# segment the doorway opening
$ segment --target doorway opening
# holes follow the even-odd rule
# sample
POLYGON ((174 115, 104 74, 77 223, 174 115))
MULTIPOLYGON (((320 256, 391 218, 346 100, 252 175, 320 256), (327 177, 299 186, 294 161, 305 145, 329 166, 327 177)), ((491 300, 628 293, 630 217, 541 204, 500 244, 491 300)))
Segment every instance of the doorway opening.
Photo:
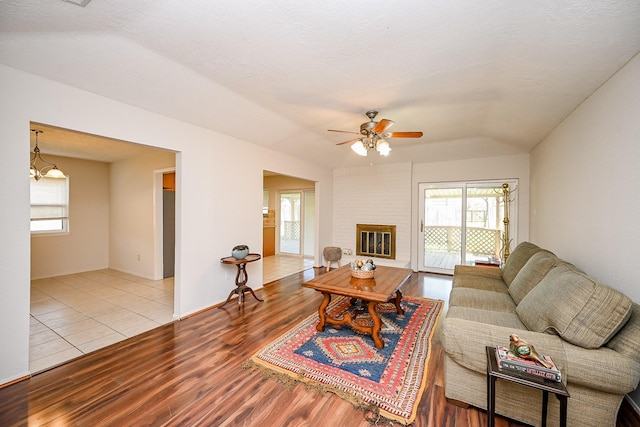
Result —
POLYGON ((291 255, 301 255, 307 257, 313 257, 315 240, 314 232, 315 222, 315 190, 304 190, 302 191, 289 191, 280 193, 279 228, 279 253, 291 255))
POLYGON ((173 321, 175 309, 174 277, 163 278, 162 271, 156 275, 158 232, 154 229, 163 223, 157 221, 156 207, 162 208, 156 193, 162 190, 162 174, 156 174, 156 170, 169 169, 175 173, 176 152, 38 123, 30 123, 31 128, 43 130, 39 140, 42 150, 60 157, 57 161, 69 177, 69 231, 63 235, 33 235, 31 241, 30 372, 36 373, 92 351, 173 321))
POLYGON ((316 240, 316 217, 315 182, 272 172, 264 171, 263 182, 263 283, 266 284, 278 279, 313 267, 314 263, 316 240))

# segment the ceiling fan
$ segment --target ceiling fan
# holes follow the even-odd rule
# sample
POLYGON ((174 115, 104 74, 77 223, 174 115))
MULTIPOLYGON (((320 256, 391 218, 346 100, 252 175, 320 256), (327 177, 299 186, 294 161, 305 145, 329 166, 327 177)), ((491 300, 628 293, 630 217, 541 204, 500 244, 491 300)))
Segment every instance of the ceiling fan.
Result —
POLYGON ((389 138, 420 138, 424 134, 421 132, 387 132, 387 129, 393 125, 394 121, 386 119, 382 119, 378 122, 373 121, 379 112, 372 110, 366 112, 366 116, 371 120, 360 125, 360 132, 345 131, 339 130, 327 130, 333 132, 347 133, 361 135, 357 138, 351 139, 335 145, 341 145, 353 142, 355 143, 350 147, 359 155, 366 157, 369 149, 376 149, 382 156, 387 156, 391 150, 389 143, 384 139, 389 138))

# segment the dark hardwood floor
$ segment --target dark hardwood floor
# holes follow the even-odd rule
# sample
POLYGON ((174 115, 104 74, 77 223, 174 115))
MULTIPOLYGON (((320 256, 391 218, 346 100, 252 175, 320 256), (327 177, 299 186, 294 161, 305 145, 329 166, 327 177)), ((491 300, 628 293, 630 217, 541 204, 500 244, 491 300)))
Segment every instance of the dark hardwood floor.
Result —
MULTIPOLYGON (((265 302, 257 302, 249 295, 243 307, 231 302, 221 309, 215 308, 123 341, 22 381, 0 389, 0 426, 164 426, 368 426, 363 413, 331 393, 322 395, 299 384, 291 390, 273 380, 240 368, 242 363, 259 349, 318 308, 321 298, 320 294, 300 286, 303 282, 323 273, 324 269, 312 269, 271 283, 257 293, 265 302)), ((486 426, 486 413, 473 408, 464 409, 446 402, 443 387, 442 354, 437 333, 434 337, 430 362, 428 385, 420 403, 415 426, 486 426)), ((450 289, 450 278, 420 274, 413 275, 403 289, 403 294, 445 299, 450 289)), ((521 426, 501 418, 496 421, 496 427, 521 426)))

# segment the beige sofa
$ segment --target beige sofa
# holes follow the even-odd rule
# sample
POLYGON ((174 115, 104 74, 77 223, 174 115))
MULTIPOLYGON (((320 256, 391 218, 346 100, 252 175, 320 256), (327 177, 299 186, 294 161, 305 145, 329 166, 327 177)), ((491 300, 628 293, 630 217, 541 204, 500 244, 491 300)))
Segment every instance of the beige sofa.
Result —
MULTIPOLYGON (((640 379, 640 306, 621 293, 596 281, 550 252, 526 241, 517 246, 502 268, 458 265, 455 269, 449 307, 443 323, 441 339, 445 355, 445 393, 447 398, 486 409, 486 357, 485 346, 508 345, 510 334, 515 333, 535 346, 538 351, 552 356, 559 368, 570 395, 568 403, 568 426, 615 426, 618 409, 624 396, 636 388, 640 379)), ((499 379, 496 388, 496 413, 531 425, 540 425, 542 392, 499 379)), ((548 426, 558 425, 559 409, 558 400, 550 397, 548 426)))

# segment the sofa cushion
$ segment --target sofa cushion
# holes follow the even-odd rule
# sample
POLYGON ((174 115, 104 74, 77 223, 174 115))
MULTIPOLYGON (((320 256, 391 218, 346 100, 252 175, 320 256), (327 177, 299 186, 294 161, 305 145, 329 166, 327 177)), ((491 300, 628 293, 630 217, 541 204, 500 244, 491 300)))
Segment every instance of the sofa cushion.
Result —
POLYGON ((467 288, 478 289, 508 294, 508 289, 502 279, 499 268, 471 266, 456 265, 452 284, 452 288, 467 288))
POLYGON ((507 259, 502 268, 502 278, 506 285, 510 286, 513 280, 517 275, 521 268, 524 266, 531 256, 538 252, 544 250, 534 244, 529 242, 521 242, 512 252, 507 259))
POLYGON ((569 265, 561 264, 551 270, 522 300, 516 308, 518 316, 529 329, 538 332, 547 332, 556 333, 571 343, 584 348, 598 348, 609 341, 630 317, 633 303, 629 298, 614 289, 597 283, 587 275, 577 271, 569 265))
POLYGON ((449 306, 459 306, 494 311, 504 312, 516 314, 516 305, 508 293, 502 293, 485 290, 466 288, 455 288, 450 291, 449 302, 449 306))
POLYGON ((549 271, 553 267, 557 264, 558 258, 551 253, 543 250, 534 254, 521 269, 509 286, 508 291, 517 305, 541 280, 549 271))
MULTIPOLYGON (((447 319, 462 319, 470 321, 477 322, 487 325, 491 325, 509 328, 520 331, 528 329, 526 327, 521 321, 515 312, 503 312, 458 306, 448 307, 447 315, 447 319)), ((503 346, 508 342, 508 335, 503 338, 503 346)))

